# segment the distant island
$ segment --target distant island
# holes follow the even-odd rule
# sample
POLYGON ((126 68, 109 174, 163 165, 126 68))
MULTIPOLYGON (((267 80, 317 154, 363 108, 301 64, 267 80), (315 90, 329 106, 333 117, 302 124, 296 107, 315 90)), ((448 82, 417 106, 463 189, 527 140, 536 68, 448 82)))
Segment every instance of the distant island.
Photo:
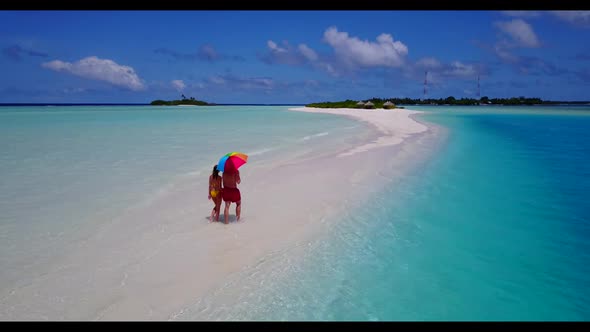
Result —
POLYGON ((397 104, 393 102, 394 99, 384 99, 375 98, 365 101, 358 101, 347 99, 349 100, 334 102, 327 102, 313 103, 305 105, 306 107, 321 108, 365 108, 369 109, 382 108, 386 109, 403 108, 395 105, 397 104))
POLYGON ((210 106, 215 105, 215 104, 204 102, 206 101, 197 100, 193 97, 187 98, 184 94, 180 96, 182 97, 182 99, 176 100, 167 101, 165 100, 155 100, 150 103, 150 105, 159 106, 177 106, 181 105, 204 106, 210 106))
POLYGON ((325 108, 404 108, 395 105, 462 105, 466 106, 481 105, 507 105, 511 106, 526 105, 555 105, 564 104, 577 105, 590 104, 590 101, 545 101, 539 98, 514 97, 510 98, 495 98, 483 97, 478 99, 468 98, 455 99, 452 95, 444 99, 422 99, 400 98, 389 98, 385 99, 379 98, 374 98, 366 100, 357 101, 348 99, 344 101, 332 102, 324 102, 307 104, 306 107, 325 108))

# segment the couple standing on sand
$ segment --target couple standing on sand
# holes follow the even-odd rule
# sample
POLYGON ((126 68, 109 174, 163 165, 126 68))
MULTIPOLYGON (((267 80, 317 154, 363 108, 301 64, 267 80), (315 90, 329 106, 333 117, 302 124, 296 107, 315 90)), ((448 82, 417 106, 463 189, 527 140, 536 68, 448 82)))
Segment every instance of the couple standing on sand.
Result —
POLYGON ((219 221, 220 210, 221 206, 221 200, 225 201, 224 218, 225 224, 228 224, 229 218, 229 209, 232 202, 236 203, 236 213, 237 221, 240 221, 241 205, 241 197, 240 192, 237 186, 241 181, 239 172, 237 169, 232 172, 224 171, 222 176, 219 176, 219 171, 216 164, 209 178, 209 186, 208 199, 213 201, 215 205, 211 213, 211 221, 219 221))

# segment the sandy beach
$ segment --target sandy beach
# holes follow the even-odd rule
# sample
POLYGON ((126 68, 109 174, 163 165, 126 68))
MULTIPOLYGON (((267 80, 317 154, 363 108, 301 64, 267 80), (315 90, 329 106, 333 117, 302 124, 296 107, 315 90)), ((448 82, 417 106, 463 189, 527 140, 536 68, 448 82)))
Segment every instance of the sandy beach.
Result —
MULTIPOLYGON (((388 110, 325 109, 295 108, 291 111, 335 114, 352 117, 375 129, 373 139, 315 158, 283 164, 275 164, 254 168, 243 167, 241 190, 243 199, 242 220, 235 223, 235 204, 231 208, 229 225, 207 221, 212 205, 205 197, 206 175, 199 175, 199 182, 188 181, 157 197, 147 205, 130 210, 124 215, 103 225, 100 230, 57 264, 55 269, 29 284, 3 297, 1 306, 2 318, 12 320, 166 320, 174 318, 205 295, 211 297, 215 290, 225 285, 231 276, 254 267, 270 254, 292 250, 334 227, 342 210, 362 203, 366 196, 404 173, 407 168, 425 158, 438 138, 436 129, 414 120, 411 116, 420 112, 402 109, 388 110), (47 302, 34 301, 37 297, 51 300, 47 302)), ((228 306, 233 299, 217 299, 228 306)), ((235 292, 241 292, 239 283, 235 286, 235 292)))
POLYGON ((376 127, 379 133, 379 137, 374 141, 353 148, 338 155, 339 157, 352 155, 356 153, 366 151, 377 148, 396 145, 401 143, 407 138, 415 134, 421 133, 427 130, 427 126, 410 118, 410 115, 417 114, 421 112, 402 109, 389 110, 381 109, 333 109, 311 108, 304 107, 302 108, 293 108, 292 110, 297 111, 343 115, 362 121, 376 127))

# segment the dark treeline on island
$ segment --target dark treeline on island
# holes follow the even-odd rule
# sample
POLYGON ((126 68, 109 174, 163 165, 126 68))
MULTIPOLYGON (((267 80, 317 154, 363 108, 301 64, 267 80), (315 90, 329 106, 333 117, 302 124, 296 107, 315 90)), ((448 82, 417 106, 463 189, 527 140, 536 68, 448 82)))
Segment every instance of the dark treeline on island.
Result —
POLYGON ((193 97, 188 98, 183 94, 181 95, 182 99, 176 100, 167 101, 163 100, 155 100, 150 103, 150 105, 159 106, 170 106, 187 105, 204 106, 208 106, 215 105, 215 104, 204 102, 206 101, 203 101, 197 100, 193 97))
POLYGON ((513 98, 495 98, 483 97, 479 99, 467 98, 457 99, 451 96, 446 98, 432 99, 391 98, 384 99, 380 98, 374 98, 360 101, 347 99, 349 100, 334 102, 324 102, 307 104, 306 107, 327 108, 401 108, 395 105, 462 105, 466 106, 473 105, 508 105, 512 106, 523 105, 540 105, 577 104, 586 104, 590 103, 589 101, 545 101, 539 98, 511 97, 513 98))

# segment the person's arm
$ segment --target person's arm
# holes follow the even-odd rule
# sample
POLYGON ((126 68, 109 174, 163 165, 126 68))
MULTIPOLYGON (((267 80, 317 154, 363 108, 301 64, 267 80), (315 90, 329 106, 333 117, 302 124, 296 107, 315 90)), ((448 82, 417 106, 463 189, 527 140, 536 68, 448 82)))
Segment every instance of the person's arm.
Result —
POLYGON ((212 182, 212 178, 210 175, 209 180, 208 195, 208 196, 209 201, 212 197, 211 198, 212 182))
POLYGON ((237 174, 236 183, 239 184, 240 184, 241 180, 240 178, 240 174, 238 170, 237 174))

